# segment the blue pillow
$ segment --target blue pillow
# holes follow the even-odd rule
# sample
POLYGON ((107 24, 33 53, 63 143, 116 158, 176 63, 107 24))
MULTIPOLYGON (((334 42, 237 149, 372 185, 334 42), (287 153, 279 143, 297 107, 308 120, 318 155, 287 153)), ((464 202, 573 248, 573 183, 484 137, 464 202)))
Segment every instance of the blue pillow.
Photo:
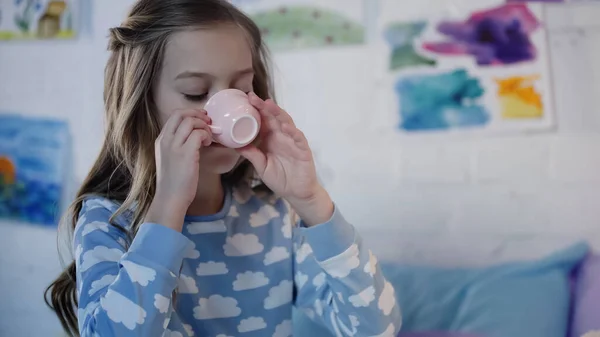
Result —
MULTIPOLYGON (((509 263, 485 268, 459 269, 400 265, 396 263, 380 263, 385 277, 395 286, 397 299, 401 306, 403 314, 402 332, 441 331, 465 332, 491 337, 565 337, 567 333, 571 295, 569 280, 571 271, 585 258, 589 251, 589 246, 582 242, 537 261, 509 263)), ((325 329, 299 312, 294 312, 294 336, 332 336, 325 329)))

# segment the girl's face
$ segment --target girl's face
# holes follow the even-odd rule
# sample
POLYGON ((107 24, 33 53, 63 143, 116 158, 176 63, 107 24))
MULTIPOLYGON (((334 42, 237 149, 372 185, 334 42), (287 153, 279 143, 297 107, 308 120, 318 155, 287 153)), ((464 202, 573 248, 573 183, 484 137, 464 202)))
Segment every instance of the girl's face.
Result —
MULTIPOLYGON (((252 64, 252 55, 247 39, 241 29, 233 25, 223 25, 208 29, 200 29, 181 32, 172 35, 167 45, 159 79, 154 88, 154 98, 157 106, 161 121, 163 125, 174 111, 180 109, 201 109, 212 95, 224 89, 233 88, 248 92, 253 90, 252 82, 254 74, 252 64)), ((200 161, 201 171, 222 174, 231 171, 239 160, 239 156, 235 150, 224 147, 214 142, 212 145, 202 150, 200 161)))

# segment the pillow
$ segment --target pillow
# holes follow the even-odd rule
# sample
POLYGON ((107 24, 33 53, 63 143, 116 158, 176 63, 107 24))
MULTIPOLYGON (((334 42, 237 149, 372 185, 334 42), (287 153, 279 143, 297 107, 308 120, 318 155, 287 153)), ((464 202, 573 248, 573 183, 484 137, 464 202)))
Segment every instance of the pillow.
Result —
POLYGON ((456 269, 416 266, 404 266, 392 263, 382 263, 382 268, 388 280, 395 286, 397 296, 403 312, 403 331, 446 331, 467 332, 490 337, 530 337, 534 336, 555 337, 563 337, 567 335, 570 304, 570 275, 573 270, 587 255, 589 248, 587 244, 579 243, 538 261, 509 263, 485 268, 473 269, 456 269))
POLYGON ((571 333, 571 337, 581 337, 586 333, 591 331, 600 330, 600 255, 590 255, 582 264, 575 278, 575 290, 573 312, 573 323, 571 333))
MULTIPOLYGON (((461 268, 456 269, 406 265, 382 262, 380 265, 385 276, 395 287, 397 299, 403 314, 402 332, 399 337, 433 336, 438 337, 476 337, 464 334, 489 337, 566 337, 570 305, 569 276, 573 270, 587 255, 589 248, 587 244, 580 243, 542 259, 535 261, 510 263, 484 268, 473 269, 461 268), (447 332, 441 335, 431 331, 447 332)), ((332 336, 325 328, 311 320, 299 311, 294 310, 294 336, 332 336)))

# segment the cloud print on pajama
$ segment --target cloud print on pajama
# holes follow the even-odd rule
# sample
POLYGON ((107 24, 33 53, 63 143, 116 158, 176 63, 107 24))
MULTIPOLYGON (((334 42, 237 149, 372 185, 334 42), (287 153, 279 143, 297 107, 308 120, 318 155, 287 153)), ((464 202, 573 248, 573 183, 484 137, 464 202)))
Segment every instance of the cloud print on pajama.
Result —
POLYGON ((443 55, 472 55, 478 65, 495 65, 512 64, 536 60, 537 52, 530 38, 531 34, 540 28, 540 23, 534 14, 529 9, 526 4, 510 3, 493 9, 475 12, 464 22, 443 21, 437 26, 437 30, 448 38, 448 41, 434 42, 426 42, 422 45, 424 50, 443 55))

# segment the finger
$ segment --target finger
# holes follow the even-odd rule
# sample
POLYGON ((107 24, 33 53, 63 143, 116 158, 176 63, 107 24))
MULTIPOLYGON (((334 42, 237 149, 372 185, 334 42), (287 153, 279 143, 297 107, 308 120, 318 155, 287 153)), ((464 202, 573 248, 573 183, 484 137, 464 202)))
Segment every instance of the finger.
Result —
POLYGON ((259 111, 263 109, 264 105, 265 102, 258 96, 253 92, 250 92, 248 95, 249 101, 255 108, 259 110, 259 111))
POLYGON ((287 123, 293 125, 291 126, 295 126, 295 124, 292 118, 286 111, 281 108, 272 100, 269 100, 265 102, 265 106, 266 106, 265 110, 269 110, 269 113, 273 116, 281 123, 287 123))
POLYGON ((257 109, 261 117, 261 127, 260 134, 264 135, 274 130, 279 129, 279 124, 274 116, 270 115, 269 113, 264 110, 265 106, 265 102, 253 92, 248 93, 249 102, 257 109))
POLYGON ((246 145, 248 146, 238 149, 237 148, 238 153, 245 158, 250 161, 250 162, 254 167, 259 176, 262 176, 266 168, 267 159, 265 155, 259 148, 254 145, 246 145))
POLYGON ((209 125, 203 120, 199 118, 195 117, 186 117, 180 124, 175 133, 173 141, 173 145, 180 146, 185 143, 188 137, 189 137, 193 130, 198 129, 202 129, 210 133, 211 133, 209 125))
POLYGON ((302 150, 309 150, 309 147, 308 142, 304 134, 304 133, 294 126, 286 123, 282 125, 282 131, 292 139, 297 147, 302 150))
POLYGON ((204 146, 205 147, 210 145, 212 141, 212 137, 210 133, 203 129, 194 129, 189 135, 182 147, 190 151, 197 151, 204 146))
POLYGON ((192 117, 194 116, 204 120, 204 119, 208 118, 206 111, 202 110, 186 109, 180 109, 174 111, 167 121, 163 127, 162 133, 166 135, 174 135, 177 129, 183 120, 187 117, 192 117))

